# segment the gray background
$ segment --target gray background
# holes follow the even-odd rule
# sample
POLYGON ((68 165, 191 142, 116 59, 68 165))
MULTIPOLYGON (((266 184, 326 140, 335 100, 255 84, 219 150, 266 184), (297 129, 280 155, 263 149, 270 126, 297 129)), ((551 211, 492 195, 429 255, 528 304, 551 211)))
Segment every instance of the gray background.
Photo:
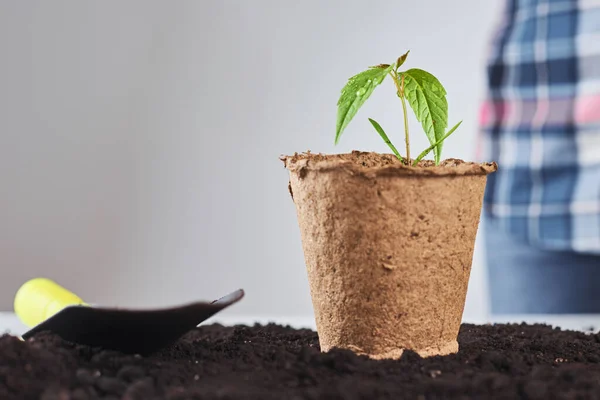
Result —
MULTIPOLYGON (((406 68, 419 67, 435 73, 448 89, 451 125, 464 118, 463 126, 445 145, 445 157, 474 158, 478 105, 483 92, 485 47, 502 6, 501 1, 462 0, 380 1, 337 0, 333 1, 18 1, 0 0, 0 310, 11 310, 15 290, 27 279, 41 275, 53 278, 93 303, 137 307, 170 305, 197 299, 213 299, 241 286, 248 291, 246 300, 227 313, 238 316, 311 316, 312 312, 294 207, 287 191, 287 175, 277 156, 298 151, 343 152, 355 149, 388 151, 366 119, 377 118, 398 146, 402 146, 401 107, 388 80, 380 87, 346 131, 339 146, 333 144, 337 96, 348 77, 372 64, 391 61, 408 49, 412 50, 406 68)), ((465 318, 472 320, 485 318, 486 308, 482 255, 477 251, 465 318)), ((427 146, 413 120, 413 153, 427 146)))

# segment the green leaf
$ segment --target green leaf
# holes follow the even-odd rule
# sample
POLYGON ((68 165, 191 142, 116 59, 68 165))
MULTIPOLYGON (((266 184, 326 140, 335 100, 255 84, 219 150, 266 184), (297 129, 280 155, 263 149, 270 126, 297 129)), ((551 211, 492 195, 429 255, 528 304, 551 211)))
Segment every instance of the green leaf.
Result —
POLYGON ((407 58, 410 52, 410 50, 408 51, 397 59, 396 66, 396 71, 402 65, 403 65, 407 58))
POLYGON ((403 157, 400 154, 393 144, 391 142, 387 135, 383 129, 378 122, 370 118, 368 119, 375 129, 377 131, 384 141, 390 148, 396 156, 400 161, 404 161, 403 157))
POLYGON ((385 78, 395 65, 390 65, 384 68, 379 66, 370 68, 350 78, 345 86, 342 90, 341 95, 337 103, 338 107, 336 129, 335 144, 337 144, 342 133, 359 109, 370 96, 374 90, 385 78))
POLYGON ((451 129, 439 140, 435 143, 423 151, 415 160, 413 164, 413 166, 417 166, 418 163, 438 145, 444 142, 444 140, 448 138, 460 125, 463 122, 461 121, 458 123, 451 129))
POLYGON ((444 136, 448 121, 448 104, 446 98, 446 91, 438 79, 428 72, 418 69, 411 69, 399 74, 404 80, 404 93, 417 119, 421 124, 429 140, 430 144, 434 145, 435 164, 439 164, 441 158, 442 142, 437 143, 444 136))

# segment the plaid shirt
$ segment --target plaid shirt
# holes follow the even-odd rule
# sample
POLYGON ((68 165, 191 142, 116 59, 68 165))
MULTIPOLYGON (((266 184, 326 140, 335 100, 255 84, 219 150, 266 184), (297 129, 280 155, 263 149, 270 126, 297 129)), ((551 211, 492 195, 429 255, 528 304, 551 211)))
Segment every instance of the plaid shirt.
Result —
POLYGON ((487 65, 487 97, 480 114, 481 140, 479 159, 498 161, 499 171, 489 177, 484 203, 485 216, 519 240, 541 248, 600 254, 600 0, 507 0, 508 3, 493 41, 487 65))

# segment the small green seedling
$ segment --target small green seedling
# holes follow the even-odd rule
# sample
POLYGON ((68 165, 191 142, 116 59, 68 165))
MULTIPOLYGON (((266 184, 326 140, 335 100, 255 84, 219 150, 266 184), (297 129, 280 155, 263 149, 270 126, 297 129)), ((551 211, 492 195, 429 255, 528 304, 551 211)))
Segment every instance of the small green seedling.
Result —
POLYGON ((413 162, 414 167, 422 159, 433 150, 436 165, 440 164, 443 141, 455 131, 462 122, 457 123, 453 128, 446 132, 448 124, 448 104, 446 98, 446 92, 439 80, 429 73, 420 69, 411 69, 402 72, 398 70, 406 60, 409 52, 405 52, 394 64, 381 64, 373 67, 350 78, 342 90, 338 105, 337 122, 335 142, 337 144, 343 131, 377 86, 390 74, 395 85, 397 95, 400 99, 402 104, 405 130, 406 158, 402 157, 379 123, 369 117, 370 122, 398 159, 407 165, 411 164, 409 131, 406 101, 407 100, 417 119, 421 124, 431 145, 421 153, 413 162))

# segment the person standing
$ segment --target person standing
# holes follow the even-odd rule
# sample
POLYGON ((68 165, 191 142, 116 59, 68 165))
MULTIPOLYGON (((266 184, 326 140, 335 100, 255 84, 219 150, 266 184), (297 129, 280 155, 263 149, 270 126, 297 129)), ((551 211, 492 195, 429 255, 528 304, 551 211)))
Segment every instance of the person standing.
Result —
POLYGON ((488 178, 482 221, 488 269, 488 277, 492 314, 575 314, 600 313, 600 0, 508 0, 500 24, 492 40, 487 66, 487 92, 480 117, 481 137, 480 159, 497 161, 500 169, 488 178))

